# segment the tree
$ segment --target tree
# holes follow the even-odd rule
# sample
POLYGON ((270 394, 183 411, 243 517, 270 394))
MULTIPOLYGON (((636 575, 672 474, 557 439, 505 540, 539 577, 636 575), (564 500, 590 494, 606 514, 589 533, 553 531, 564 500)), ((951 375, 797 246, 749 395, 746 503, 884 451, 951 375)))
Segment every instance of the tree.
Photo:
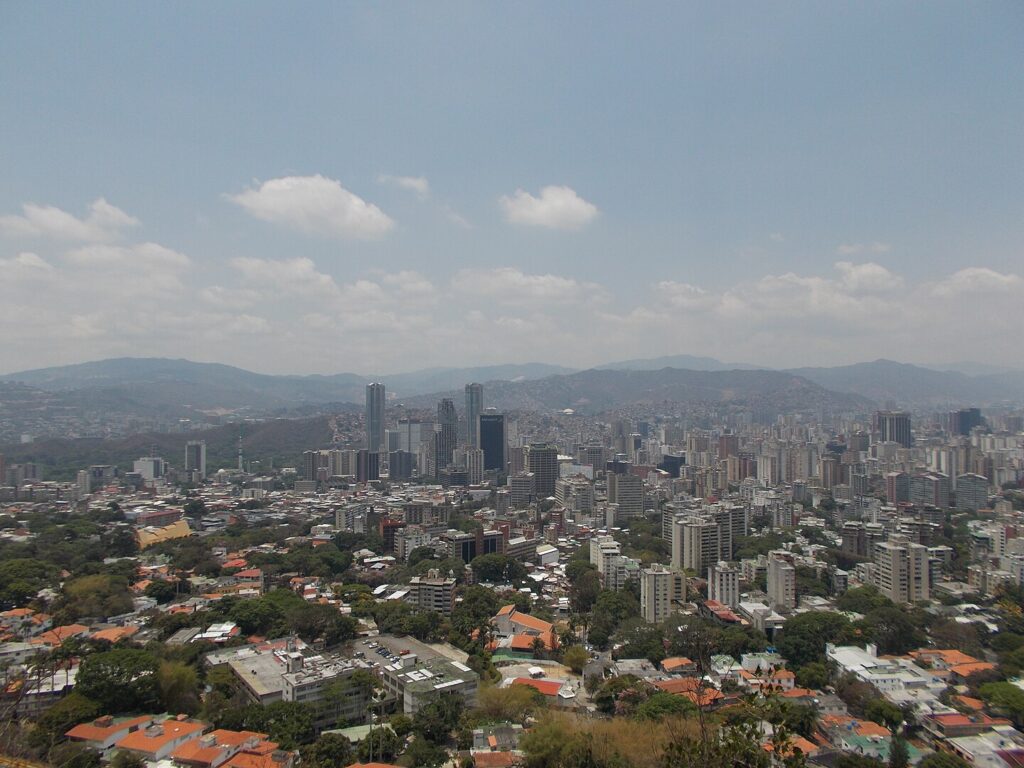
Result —
POLYGON ((889 768, 907 768, 909 761, 909 751, 905 739, 901 736, 896 735, 891 739, 889 751, 889 768))
POLYGON ((298 702, 279 701, 266 706, 254 705, 246 707, 243 713, 243 725, 246 730, 269 733, 270 739, 279 743, 283 749, 294 749, 313 740, 314 734, 313 713, 309 705, 298 702))
POLYGON ((82 617, 96 617, 101 619, 130 612, 133 607, 133 600, 126 578, 107 574, 95 574, 75 579, 65 583, 62 597, 55 612, 63 619, 72 620, 82 617))
POLYGON ((482 722, 500 722, 509 721, 524 724, 528 718, 546 707, 543 695, 530 686, 515 684, 506 687, 489 686, 481 688, 475 712, 482 722))
POLYGON ((653 694, 637 706, 634 712, 634 717, 638 719, 659 721, 671 716, 694 716, 697 712, 697 706, 688 698, 665 692, 658 692, 653 694))
POLYGON ((1018 726, 1024 725, 1024 690, 1009 682, 992 682, 981 685, 980 692, 981 697, 991 708, 1004 712, 1013 719, 1018 726))
POLYGON ((863 620, 857 623, 858 628, 877 645, 879 654, 903 654, 924 644, 926 637, 905 610, 893 606, 877 608, 868 613, 863 620))
POLYGON ((117 750, 109 762, 109 768, 146 768, 147 764, 143 759, 134 753, 123 750, 117 750))
POLYGON ((198 675, 193 667, 177 661, 165 661, 160 664, 157 673, 157 682, 161 701, 165 711, 173 713, 183 713, 192 715, 198 712, 200 707, 198 675))
POLYGON ((563 663, 571 669, 574 673, 578 674, 582 673, 583 669, 589 661, 589 655, 583 647, 578 645, 574 645, 565 649, 563 656, 563 663))
POLYGON ((470 565, 478 581, 495 583, 516 582, 526 578, 527 572, 524 565, 516 560, 503 554, 493 553, 494 554, 480 555, 473 559, 470 565))
POLYGON ((850 589, 837 598, 835 603, 837 608, 842 611, 866 614, 878 608, 885 607, 892 607, 893 603, 881 593, 872 584, 850 589))
POLYGON ((417 735, 435 744, 440 745, 446 744, 449 740, 452 732, 458 723, 464 707, 462 698, 454 695, 441 695, 435 700, 420 708, 413 717, 413 729, 417 735))
POLYGON ((585 613, 590 611, 594 606, 601 592, 601 585, 600 578, 595 570, 585 570, 572 585, 570 589, 570 601, 573 611, 577 613, 585 613))
POLYGON ((86 698, 80 691, 76 690, 51 706, 38 719, 30 735, 30 743, 36 748, 48 748, 62 739, 66 731, 78 724, 92 720, 104 713, 96 702, 86 698))
POLYGON ((107 652, 94 653, 85 657, 81 662, 76 680, 76 691, 97 704, 104 713, 114 713, 151 710, 159 700, 157 676, 158 663, 152 655, 143 650, 118 648, 107 652))
POLYGON ((390 727, 379 727, 374 729, 359 745, 357 750, 360 762, 391 762, 401 750, 404 744, 390 727))
POLYGON ((829 674, 826 665, 820 662, 812 662, 796 669, 796 683, 801 687, 817 690, 824 688, 829 683, 829 674))
POLYGON ((790 618, 786 623, 776 644, 780 653, 795 667, 802 667, 810 662, 824 662, 826 645, 839 639, 849 627, 849 620, 840 614, 825 612, 808 612, 790 618))
POLYGON ((159 580, 154 580, 149 583, 144 590, 144 595, 151 598, 155 599, 158 603, 163 604, 171 602, 176 595, 176 586, 170 582, 159 580))
POLYGON ((872 698, 865 706, 864 713, 867 718, 880 725, 884 726, 894 733, 904 721, 904 714, 901 709, 884 698, 872 698))
POLYGON ((406 751, 403 760, 416 767, 435 768, 444 764, 447 759, 448 755, 444 748, 433 743, 424 738, 416 737, 406 751))
POLYGON ((401 738, 405 738, 408 734, 412 732, 413 727, 413 723, 411 718, 404 714, 399 713, 391 716, 388 722, 393 731, 401 738))
POLYGON ((354 752, 348 738, 344 735, 332 733, 323 733, 314 743, 303 746, 300 750, 303 765, 312 768, 336 768, 350 764, 353 760, 354 752))

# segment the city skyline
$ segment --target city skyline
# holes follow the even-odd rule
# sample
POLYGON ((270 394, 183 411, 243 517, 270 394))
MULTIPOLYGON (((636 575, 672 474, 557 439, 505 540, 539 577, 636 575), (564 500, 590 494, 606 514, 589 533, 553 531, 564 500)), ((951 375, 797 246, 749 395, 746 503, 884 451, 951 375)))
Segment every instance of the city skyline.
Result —
POLYGON ((688 353, 775 367, 845 364, 882 357, 910 362, 1003 361, 1000 339, 1015 332, 1015 298, 1021 290, 1022 105, 1004 97, 1024 85, 1016 59, 1022 16, 1013 4, 971 7, 940 3, 765 7, 590 6, 489 8, 448 3, 431 9, 311 6, 298 14, 268 5, 245 8, 6 7, 0 32, 0 97, 20 110, 0 127, 5 186, 0 192, 0 355, 12 371, 137 354, 217 361, 273 373, 394 372, 425 367, 537 360, 583 368, 613 359, 688 353))

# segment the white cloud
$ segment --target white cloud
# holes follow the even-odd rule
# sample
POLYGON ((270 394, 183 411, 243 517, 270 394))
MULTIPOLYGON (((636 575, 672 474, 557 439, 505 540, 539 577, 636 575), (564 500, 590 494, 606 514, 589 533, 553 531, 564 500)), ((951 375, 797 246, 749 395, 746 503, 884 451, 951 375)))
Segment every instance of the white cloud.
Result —
POLYGON ((896 289, 902 286, 903 280, 885 267, 874 262, 868 262, 860 264, 854 264, 848 261, 838 261, 834 266, 841 275, 844 286, 853 291, 884 291, 896 289))
POLYGON ((854 255, 866 253, 880 254, 889 252, 892 248, 890 244, 876 241, 864 243, 859 242, 853 243, 847 243, 839 245, 836 250, 841 255, 854 255))
POLYGON ((966 294, 1002 293, 1008 291, 1019 291, 1024 285, 1021 277, 1015 274, 1001 273, 988 268, 978 267, 970 267, 958 271, 931 286, 932 293, 938 297, 953 297, 966 294))
POLYGON ((337 297, 340 293, 339 287, 331 276, 319 271, 311 259, 303 257, 278 260, 247 257, 238 257, 231 260, 231 266, 241 272, 245 280, 253 284, 281 293, 337 297))
POLYGON ((468 269, 459 271, 452 279, 452 287, 459 292, 473 296, 491 298, 501 303, 513 304, 525 302, 545 302, 578 303, 607 300, 608 292, 596 283, 580 282, 575 279, 551 274, 529 274, 510 267, 490 269, 468 269))
POLYGON ((148 242, 126 246, 96 245, 82 247, 69 251, 64 257, 69 263, 80 266, 99 268, 110 268, 140 273, 144 276, 155 271, 178 271, 190 266, 190 259, 185 255, 155 243, 148 242))
POLYGON ((0 234, 14 236, 43 237, 60 240, 86 242, 105 242, 120 239, 126 230, 139 224, 138 220, 100 197, 90 205, 89 212, 85 218, 79 218, 56 207, 27 203, 22 206, 23 215, 16 214, 0 216, 0 234))
POLYGON ((47 274, 53 272, 53 267, 37 254, 30 252, 22 252, 11 258, 0 258, 0 270, 7 278, 12 274, 32 275, 47 274))
POLYGON ((430 194, 430 188, 428 180, 424 177, 420 176, 416 177, 412 176, 400 176, 380 174, 377 179, 378 183, 395 186, 401 189, 414 192, 421 199, 426 199, 430 194))
POLYGON ((541 189, 540 196, 536 197, 519 188, 512 196, 502 196, 499 201, 507 220, 512 223, 556 229, 578 230, 598 216, 598 210, 595 205, 578 196, 574 190, 567 186, 547 186, 541 189))
POLYGON ((370 239, 381 236, 393 228, 395 222, 379 208, 346 189, 337 181, 320 175, 300 177, 284 177, 270 180, 236 195, 226 195, 228 199, 256 218, 285 226, 303 233, 331 237, 370 239))

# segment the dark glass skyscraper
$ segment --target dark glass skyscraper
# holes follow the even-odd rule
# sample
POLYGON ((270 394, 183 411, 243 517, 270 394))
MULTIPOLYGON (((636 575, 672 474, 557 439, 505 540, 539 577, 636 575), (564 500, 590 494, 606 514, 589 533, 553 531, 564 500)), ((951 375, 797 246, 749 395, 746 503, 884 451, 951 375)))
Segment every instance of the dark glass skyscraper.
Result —
POLYGON ((480 447, 484 453, 484 470, 504 472, 506 460, 505 454, 506 448, 505 416, 501 414, 492 414, 482 413, 479 418, 479 437, 480 447))

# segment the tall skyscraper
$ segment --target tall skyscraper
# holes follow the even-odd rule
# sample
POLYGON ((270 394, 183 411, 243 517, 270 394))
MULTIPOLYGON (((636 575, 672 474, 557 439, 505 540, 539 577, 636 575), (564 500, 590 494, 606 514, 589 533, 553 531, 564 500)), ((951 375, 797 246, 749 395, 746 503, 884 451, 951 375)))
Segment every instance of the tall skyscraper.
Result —
POLYGON ((484 471, 505 472, 506 437, 505 420, 504 414, 482 413, 479 418, 479 446, 484 452, 484 471))
POLYGON ((385 449, 384 436, 385 385, 381 383, 366 384, 366 412, 365 416, 366 436, 366 446, 368 451, 376 453, 385 449))
POLYGON ((879 442, 894 442, 904 447, 912 447, 913 443, 909 413, 904 411, 877 411, 874 415, 873 431, 877 434, 879 442))
POLYGON ((556 446, 545 444, 535 443, 528 446, 526 450, 526 469, 535 475, 535 492, 538 499, 542 499, 555 495, 555 484, 559 476, 558 451, 556 446))
POLYGON ((437 412, 438 430, 435 436, 436 446, 435 462, 438 471, 448 466, 451 462, 453 452, 457 446, 458 434, 458 424, 457 413, 453 401, 447 397, 438 402, 437 412))
POLYGON ((483 386, 478 383, 470 383, 465 386, 465 412, 467 435, 466 443, 469 448, 480 448, 479 420, 483 410, 483 386))
POLYGON ((200 480, 206 479, 206 445, 205 441, 187 441, 185 451, 185 472, 195 472, 200 480))

